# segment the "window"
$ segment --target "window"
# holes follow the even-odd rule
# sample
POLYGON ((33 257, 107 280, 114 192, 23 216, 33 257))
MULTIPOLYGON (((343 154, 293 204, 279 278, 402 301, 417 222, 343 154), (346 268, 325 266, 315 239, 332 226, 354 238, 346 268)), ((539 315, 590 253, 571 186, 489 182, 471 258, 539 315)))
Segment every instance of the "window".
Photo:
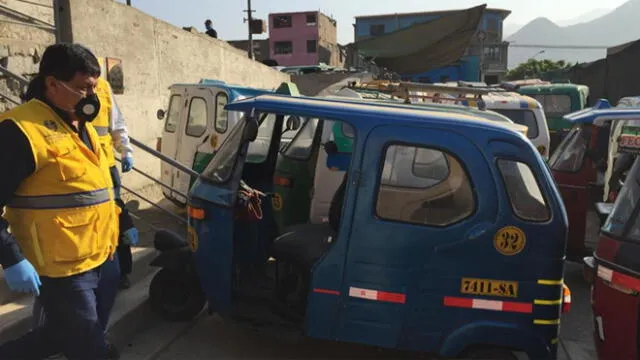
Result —
POLYGON ((636 242, 640 242, 640 216, 636 216, 633 220, 633 225, 629 230, 628 234, 623 233, 631 218, 640 198, 640 161, 636 160, 629 172, 623 187, 620 192, 610 215, 603 226, 602 230, 617 236, 624 236, 628 240, 632 240, 636 242))
POLYGON ((197 97, 193 97, 190 102, 189 109, 187 124, 186 129, 186 134, 189 136, 198 137, 202 136, 205 132, 207 128, 207 106, 206 102, 203 98, 197 97))
POLYGON ((315 13, 310 13, 306 15, 306 25, 312 26, 310 25, 316 25, 317 21, 317 17, 315 13))
POLYGON ((307 53, 316 53, 317 51, 317 41, 315 40, 307 40, 307 53))
POLYGON ((276 28, 288 28, 292 26, 292 19, 290 15, 280 15, 278 16, 274 16, 273 21, 273 27, 276 28))
POLYGON ((524 163, 510 160, 500 159, 498 162, 498 166, 503 178, 512 209, 517 217, 528 221, 539 222, 549 220, 550 216, 549 210, 539 185, 533 173, 528 165, 524 163))
POLYGON ((471 183, 461 163, 453 156, 440 150, 422 147, 399 145, 390 145, 386 149, 376 207, 376 212, 379 217, 384 219, 431 226, 447 226, 465 219, 473 213, 475 208, 475 200, 471 183))
POLYGON ((231 177, 239 151, 242 140, 242 136, 246 125, 246 122, 243 118, 237 125, 233 127, 227 139, 222 144, 218 151, 204 170, 202 174, 204 178, 217 183, 224 183, 231 177))
POLYGON ((261 163, 265 161, 268 156, 276 118, 276 114, 262 114, 261 120, 256 139, 252 142, 249 145, 247 156, 247 162, 252 163, 261 163))
POLYGON ((180 112, 181 109, 182 99, 181 95, 172 95, 170 99, 168 112, 167 113, 167 117, 165 123, 165 131, 170 133, 174 133, 178 125, 180 112))
POLYGON ((491 19, 487 19, 487 32, 494 33, 498 33, 499 31, 499 29, 498 20, 494 18, 489 18, 491 19))
POLYGON ((228 128, 228 111, 224 108, 228 102, 228 98, 226 93, 221 92, 216 95, 216 113, 215 128, 218 133, 222 134, 226 132, 228 128))
POLYGON ((539 94, 533 96, 543 107, 546 117, 560 117, 571 112, 571 99, 569 95, 558 94, 554 95, 543 95, 539 94))
POLYGON ((591 138, 591 126, 575 126, 561 142, 553 153, 549 161, 551 170, 567 172, 576 172, 581 169, 586 151, 591 138))
POLYGON ((385 25, 383 24, 376 24, 374 25, 370 25, 370 35, 372 36, 376 36, 383 35, 385 32, 385 25))
POLYGON ((290 41, 279 41, 274 43, 274 53, 277 55, 291 54, 293 51, 292 42, 290 41))
POLYGON ((534 139, 539 136, 539 132, 537 120, 534 113, 530 110, 518 109, 497 109, 493 108, 491 110, 499 113, 511 119, 514 123, 522 125, 527 126, 527 137, 530 139, 534 139))
POLYGON ((309 158, 311 154, 313 144, 319 120, 317 119, 311 119, 304 124, 290 143, 283 152, 284 156, 300 160, 305 160, 309 158))

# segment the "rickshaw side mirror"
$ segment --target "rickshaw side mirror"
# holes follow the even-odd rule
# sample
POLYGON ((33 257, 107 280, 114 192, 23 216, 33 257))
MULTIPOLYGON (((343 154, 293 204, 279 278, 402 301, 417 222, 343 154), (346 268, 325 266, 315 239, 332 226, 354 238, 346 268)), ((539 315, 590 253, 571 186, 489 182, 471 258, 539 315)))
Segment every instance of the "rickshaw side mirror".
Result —
POLYGON ((158 109, 157 114, 157 119, 159 120, 163 120, 165 116, 165 111, 162 109, 158 109))
POLYGON ((329 155, 333 155, 338 153, 338 147, 336 143, 332 141, 331 141, 324 143, 324 149, 328 156, 329 155))
POLYGON ((299 129, 301 124, 301 120, 296 116, 289 116, 286 122, 286 130, 289 131, 294 131, 299 129))
POLYGON ((259 125, 256 117, 254 116, 248 116, 246 122, 247 120, 247 124, 244 130, 243 135, 243 140, 246 141, 254 141, 257 137, 259 125))

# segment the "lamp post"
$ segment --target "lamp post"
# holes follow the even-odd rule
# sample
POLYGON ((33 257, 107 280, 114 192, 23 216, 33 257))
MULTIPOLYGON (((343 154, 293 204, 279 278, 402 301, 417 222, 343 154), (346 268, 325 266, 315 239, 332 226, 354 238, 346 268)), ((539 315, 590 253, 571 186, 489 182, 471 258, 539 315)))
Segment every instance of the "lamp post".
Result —
POLYGON ((539 51, 529 58, 534 59, 537 57, 537 56, 542 54, 546 52, 546 50, 543 50, 539 51))

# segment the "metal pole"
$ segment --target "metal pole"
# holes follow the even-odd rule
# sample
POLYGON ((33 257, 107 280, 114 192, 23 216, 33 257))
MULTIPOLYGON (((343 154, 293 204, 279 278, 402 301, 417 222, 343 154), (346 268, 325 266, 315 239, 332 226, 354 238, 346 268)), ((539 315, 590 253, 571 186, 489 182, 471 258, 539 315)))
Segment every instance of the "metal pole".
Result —
POLYGON ((254 59, 253 48, 253 40, 251 22, 252 24, 252 15, 251 4, 251 0, 247 0, 247 4, 248 34, 248 41, 249 45, 248 56, 250 59, 254 59))
POLYGON ((60 7, 59 0, 53 0, 53 8, 55 35, 55 43, 60 43, 61 41, 60 9, 60 7))
POLYGON ((126 3, 128 6, 131 6, 131 0, 127 0, 126 3))

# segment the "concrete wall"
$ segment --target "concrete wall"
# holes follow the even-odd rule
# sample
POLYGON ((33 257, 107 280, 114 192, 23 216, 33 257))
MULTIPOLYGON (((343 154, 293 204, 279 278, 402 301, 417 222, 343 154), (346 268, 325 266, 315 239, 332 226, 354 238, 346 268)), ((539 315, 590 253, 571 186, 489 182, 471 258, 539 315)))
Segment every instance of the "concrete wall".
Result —
MULTIPOLYGON (((0 64, 11 71, 29 79, 38 71, 38 64, 45 47, 55 42, 55 35, 53 31, 29 26, 19 23, 24 17, 12 15, 8 12, 0 10, 0 64)), ((51 0, 32 0, 28 3, 14 0, 0 0, 1 5, 53 25, 53 12, 51 0)), ((17 101, 23 90, 22 86, 18 82, 0 74, 0 93, 10 96, 17 101)), ((0 112, 3 112, 16 105, 0 97, 0 112)))
POLYGON ((337 24, 335 20, 319 12, 318 21, 318 41, 319 61, 327 64, 331 66, 341 67, 344 66, 344 60, 341 55, 337 40, 337 24))
POLYGON ((330 95, 333 90, 339 90, 339 86, 346 85, 347 81, 369 81, 373 80, 372 74, 368 73, 312 73, 314 74, 296 75, 292 75, 292 81, 295 82, 301 94, 307 96, 330 95))
MULTIPOLYGON (((112 57, 121 59, 124 72, 124 94, 115 97, 127 121, 130 134, 151 147, 155 147, 156 139, 161 136, 163 122, 156 119, 156 110, 167 107, 169 93, 167 89, 173 83, 197 82, 202 78, 218 79, 231 83, 264 88, 274 88, 284 81, 289 81, 289 76, 248 58, 246 52, 235 48, 223 41, 209 37, 205 34, 194 34, 152 17, 134 8, 109 0, 62 0, 61 23, 67 25, 69 31, 63 31, 63 41, 71 41, 88 45, 99 57, 112 57), (71 34, 72 38, 66 39, 71 34)), ((160 162, 136 148, 136 166, 155 177, 160 176, 160 162)), ((147 180, 138 175, 126 174, 122 182, 129 187, 138 188, 148 184, 147 180)))

